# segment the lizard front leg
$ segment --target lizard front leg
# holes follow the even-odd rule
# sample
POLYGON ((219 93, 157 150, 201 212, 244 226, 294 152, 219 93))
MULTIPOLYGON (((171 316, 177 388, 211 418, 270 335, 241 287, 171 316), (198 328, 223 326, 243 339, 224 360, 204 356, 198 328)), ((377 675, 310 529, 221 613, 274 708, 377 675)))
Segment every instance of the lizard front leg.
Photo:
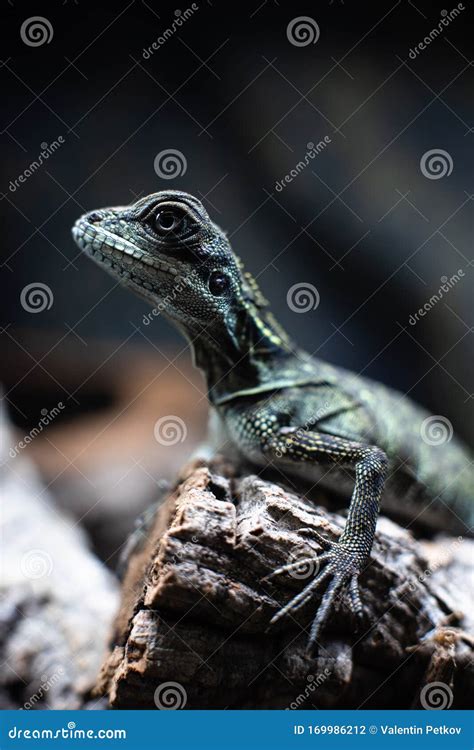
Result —
MULTIPOLYGON (((341 589, 347 586, 355 614, 361 616, 362 608, 358 585, 359 575, 368 561, 373 542, 388 460, 386 454, 376 446, 366 445, 323 434, 300 430, 296 428, 283 428, 268 438, 263 453, 277 464, 289 466, 303 462, 327 465, 330 472, 332 464, 352 468, 355 472, 355 483, 346 524, 338 542, 330 542, 315 532, 312 533, 325 551, 318 557, 319 571, 316 577, 295 597, 272 618, 272 624, 291 611, 303 606, 322 583, 326 583, 326 589, 310 629, 308 649, 312 653, 320 633, 328 618, 336 595, 341 589)), ((291 564, 277 569, 269 577, 290 570, 291 564)))

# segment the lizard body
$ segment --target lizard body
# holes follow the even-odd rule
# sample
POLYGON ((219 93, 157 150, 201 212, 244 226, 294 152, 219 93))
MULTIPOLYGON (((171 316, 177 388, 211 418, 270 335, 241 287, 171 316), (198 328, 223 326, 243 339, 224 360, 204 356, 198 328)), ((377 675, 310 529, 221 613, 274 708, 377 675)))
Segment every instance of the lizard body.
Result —
MULTIPOLYGON (((430 415, 401 394, 382 385, 316 359, 297 347, 274 319, 254 278, 245 272, 222 230, 212 222, 201 203, 193 196, 177 191, 165 191, 145 197, 130 206, 100 209, 82 216, 72 228, 78 246, 122 283, 155 305, 182 331, 191 344, 195 363, 206 376, 210 404, 222 443, 258 467, 273 464, 287 474, 313 481, 351 496, 346 525, 338 541, 333 543, 313 532, 322 549, 317 576, 273 618, 273 622, 308 601, 323 583, 326 587, 310 631, 309 646, 312 650, 331 610, 337 592, 347 588, 356 615, 363 613, 357 579, 369 560, 381 500, 391 513, 408 521, 421 521, 426 527, 461 534, 469 533, 473 520, 474 483, 471 458, 455 437, 440 445, 437 440, 422 439, 423 430, 429 429, 430 415)), ((293 563, 274 571, 273 575, 293 569, 293 563)))

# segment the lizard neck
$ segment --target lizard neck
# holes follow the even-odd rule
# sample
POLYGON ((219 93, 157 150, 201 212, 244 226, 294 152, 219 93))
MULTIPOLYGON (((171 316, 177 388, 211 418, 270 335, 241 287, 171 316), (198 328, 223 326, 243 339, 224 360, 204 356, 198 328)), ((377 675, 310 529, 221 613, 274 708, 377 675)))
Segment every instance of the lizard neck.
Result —
POLYGON ((296 347, 274 318, 272 313, 265 310, 259 310, 254 304, 245 304, 234 315, 230 316, 225 330, 215 331, 210 335, 204 330, 190 341, 195 365, 202 370, 207 382, 210 403, 228 398, 240 391, 260 388, 279 379, 294 356, 296 347))

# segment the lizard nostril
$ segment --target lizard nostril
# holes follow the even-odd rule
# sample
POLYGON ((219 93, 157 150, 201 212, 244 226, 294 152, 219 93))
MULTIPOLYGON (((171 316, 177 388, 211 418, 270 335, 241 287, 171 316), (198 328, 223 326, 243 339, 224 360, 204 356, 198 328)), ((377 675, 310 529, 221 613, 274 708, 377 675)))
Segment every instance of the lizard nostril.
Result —
POLYGON ((97 211, 92 211, 94 212, 89 213, 87 217, 89 222, 94 223, 98 222, 101 218, 101 214, 97 211))

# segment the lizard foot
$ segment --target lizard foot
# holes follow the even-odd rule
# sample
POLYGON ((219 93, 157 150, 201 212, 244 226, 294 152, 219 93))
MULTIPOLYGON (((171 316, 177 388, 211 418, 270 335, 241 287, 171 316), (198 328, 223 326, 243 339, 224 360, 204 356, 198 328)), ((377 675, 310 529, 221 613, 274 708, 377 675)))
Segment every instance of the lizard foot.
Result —
POLYGON ((326 551, 319 557, 305 558, 277 569, 263 580, 268 580, 277 575, 287 572, 291 573, 309 562, 316 564, 316 574, 312 581, 305 586, 301 592, 294 597, 271 618, 270 625, 274 624, 287 614, 296 611, 305 605, 312 597, 321 584, 326 583, 326 588, 311 626, 307 649, 309 656, 314 654, 316 642, 330 615, 336 596, 341 589, 347 588, 354 614, 361 619, 363 615, 363 607, 359 590, 358 579, 366 560, 365 555, 339 542, 331 542, 321 537, 326 551))

